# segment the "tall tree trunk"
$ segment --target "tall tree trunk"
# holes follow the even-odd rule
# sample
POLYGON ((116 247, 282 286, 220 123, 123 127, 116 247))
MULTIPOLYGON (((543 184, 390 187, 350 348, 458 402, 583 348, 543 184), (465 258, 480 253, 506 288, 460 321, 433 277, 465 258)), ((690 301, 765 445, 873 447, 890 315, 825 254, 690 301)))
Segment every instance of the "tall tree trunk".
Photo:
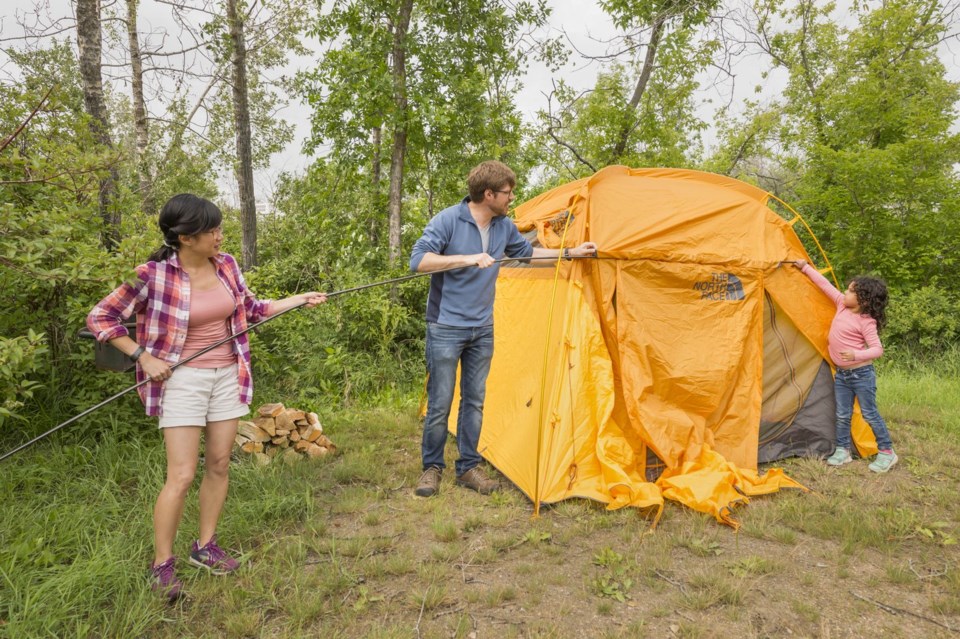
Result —
POLYGON ((373 157, 372 158, 372 178, 373 204, 368 229, 368 237, 372 246, 378 247, 380 242, 379 223, 379 214, 381 210, 382 196, 381 188, 382 166, 382 125, 378 125, 373 129, 372 134, 373 157))
POLYGON ((391 265, 396 265, 400 257, 401 243, 401 215, 403 168, 407 142, 407 117, 408 113, 406 79, 406 45, 405 41, 412 13, 413 0, 401 0, 397 22, 393 34, 392 71, 395 118, 393 137, 393 147, 391 159, 388 214, 389 218, 388 254, 391 265))
POLYGON ((662 36, 667 16, 663 15, 655 19, 652 29, 650 40, 648 44, 644 62, 638 81, 624 117, 624 123, 618 135, 617 142, 610 159, 610 164, 616 164, 625 152, 629 137, 636 125, 635 115, 652 73, 659 42, 662 36))
POLYGON ((147 150, 149 134, 143 90, 143 69, 137 29, 137 14, 139 0, 126 0, 127 8, 127 26, 128 44, 132 76, 132 95, 137 157, 136 158, 142 212, 148 215, 157 213, 152 196, 152 181, 147 163, 147 150))
POLYGON ((226 4, 232 49, 231 57, 233 90, 234 124, 236 138, 237 156, 236 174, 240 199, 240 210, 242 231, 241 254, 241 264, 244 271, 257 265, 257 255, 256 208, 254 191, 251 134, 246 73, 246 54, 242 18, 238 13, 236 0, 226 0, 226 4))
MULTIPOLYGON (((90 117, 90 129, 97 143, 107 149, 113 149, 103 92, 101 69, 101 28, 99 0, 77 0, 76 7, 77 31, 77 40, 79 52, 79 65, 84 98, 85 108, 90 117)), ((114 202, 115 191, 118 175, 115 167, 111 166, 108 172, 99 182, 98 206, 103 225, 101 236, 102 245, 109 250, 114 250, 119 243, 121 216, 119 209, 114 202)))

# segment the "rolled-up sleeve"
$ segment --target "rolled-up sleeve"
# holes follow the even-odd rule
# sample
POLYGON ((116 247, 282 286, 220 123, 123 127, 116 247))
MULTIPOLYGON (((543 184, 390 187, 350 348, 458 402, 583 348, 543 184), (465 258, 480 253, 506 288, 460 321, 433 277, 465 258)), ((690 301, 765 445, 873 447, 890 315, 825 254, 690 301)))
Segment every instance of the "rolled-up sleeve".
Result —
POLYGON ((245 316, 250 323, 256 323, 264 319, 270 315, 270 312, 272 300, 259 300, 247 286, 244 278, 235 260, 230 256, 225 256, 229 258, 226 262, 233 278, 237 285, 241 298, 245 316))
POLYGON ((129 335, 128 329, 123 325, 123 321, 140 311, 144 308, 148 295, 147 268, 144 264, 137 268, 137 280, 123 284, 100 301, 89 313, 86 319, 86 325, 98 341, 105 342, 120 337, 129 335))

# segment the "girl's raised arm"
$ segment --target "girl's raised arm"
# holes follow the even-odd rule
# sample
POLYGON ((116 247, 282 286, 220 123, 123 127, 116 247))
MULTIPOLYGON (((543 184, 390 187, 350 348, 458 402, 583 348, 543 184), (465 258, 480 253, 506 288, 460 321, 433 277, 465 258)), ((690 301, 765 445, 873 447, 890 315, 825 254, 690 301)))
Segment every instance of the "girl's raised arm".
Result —
POLYGON ((843 305, 844 294, 834 287, 823 275, 804 260, 797 260, 792 264, 806 275, 812 282, 818 286, 823 293, 837 305, 843 305))

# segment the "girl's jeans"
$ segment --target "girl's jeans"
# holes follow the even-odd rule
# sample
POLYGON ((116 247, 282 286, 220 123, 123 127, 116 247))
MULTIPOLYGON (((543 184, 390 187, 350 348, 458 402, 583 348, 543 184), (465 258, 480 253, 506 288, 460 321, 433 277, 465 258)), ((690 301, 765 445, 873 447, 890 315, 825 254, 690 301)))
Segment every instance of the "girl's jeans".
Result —
POLYGON ((477 327, 455 327, 428 322, 426 340, 427 387, 428 403, 422 439, 422 461, 424 470, 432 466, 445 468, 444 457, 448 421, 452 405, 458 364, 461 370, 459 411, 457 425, 457 443, 460 457, 454 465, 458 476, 478 465, 481 459, 477 449, 480 435, 486 382, 493 353, 493 326, 477 327))
POLYGON ((888 429, 877 409, 876 400, 876 374, 873 364, 850 370, 837 369, 835 380, 836 420, 836 437, 837 447, 852 449, 851 432, 851 419, 853 411, 854 397, 859 401, 862 416, 872 429, 880 450, 892 450, 892 443, 888 429))

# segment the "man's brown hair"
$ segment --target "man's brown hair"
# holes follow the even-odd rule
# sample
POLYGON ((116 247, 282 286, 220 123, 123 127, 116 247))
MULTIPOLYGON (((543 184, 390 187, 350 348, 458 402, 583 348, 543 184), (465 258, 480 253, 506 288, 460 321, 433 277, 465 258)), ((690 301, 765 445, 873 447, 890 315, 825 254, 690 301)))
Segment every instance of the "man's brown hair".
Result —
POLYGON ((469 174, 467 180, 470 199, 473 203, 483 202, 485 191, 489 189, 494 191, 505 190, 505 186, 513 189, 516 185, 516 175, 510 168, 501 162, 493 160, 489 160, 481 163, 472 169, 469 174))

